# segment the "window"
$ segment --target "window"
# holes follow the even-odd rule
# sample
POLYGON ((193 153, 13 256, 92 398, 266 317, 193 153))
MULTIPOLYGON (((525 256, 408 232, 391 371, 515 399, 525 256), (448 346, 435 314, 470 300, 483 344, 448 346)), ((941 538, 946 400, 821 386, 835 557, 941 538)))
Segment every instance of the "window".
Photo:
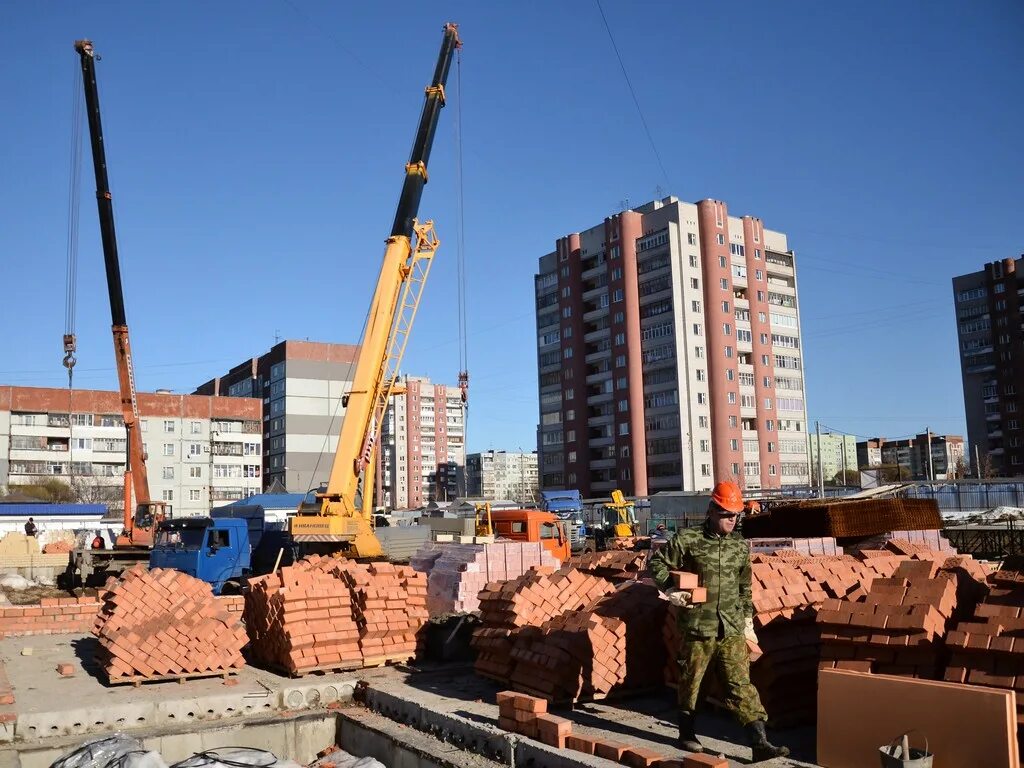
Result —
POLYGON ((698 417, 698 426, 701 428, 707 428, 709 421, 707 416, 702 415, 698 417))
POLYGON ((733 357, 733 347, 729 346, 725 346, 725 355, 728 359, 733 357))
POLYGON ((202 478, 202 465, 189 466, 189 478, 202 478))
POLYGON ((710 452, 710 441, 706 439, 701 439, 699 442, 699 448, 701 452, 710 452))
POLYGON ((769 441, 767 444, 767 453, 771 453, 775 452, 775 443, 769 441))
POLYGON ((764 403, 764 407, 767 411, 768 410, 772 408, 772 400, 769 398, 765 398, 764 403))
POLYGON ((569 347, 563 350, 563 359, 569 359, 573 357, 573 348, 569 347))
MULTIPOLYGON (((71 414, 70 423, 74 426, 92 426, 94 417, 93 414, 83 414, 78 413, 74 414, 71 414)), ((145 421, 142 422, 145 426, 145 421)))
POLYGON ((731 464, 731 471, 734 476, 735 476, 739 474, 739 464, 735 462, 731 464))
POLYGON ((736 334, 738 342, 744 342, 748 343, 752 342, 752 335, 750 330, 748 330, 737 328, 737 334, 736 334))
POLYGON ((756 404, 754 395, 741 395, 740 401, 741 407, 746 408, 752 408, 756 407, 756 404))
POLYGON ((201 434, 202 430, 202 423, 199 421, 190 421, 190 434, 201 434))
POLYGON ((1006 284, 1002 283, 995 284, 993 292, 996 294, 1000 294, 1005 292, 1005 285, 1006 284))
POLYGON ((695 369, 695 376, 697 381, 706 381, 706 373, 704 369, 699 369, 695 369))
POLYGON ((754 256, 756 260, 760 260, 762 258, 761 251, 760 249, 755 249, 754 256))
POLYGON ((696 278, 691 278, 690 285, 691 283, 691 288, 695 290, 699 290, 699 280, 696 278))
POLYGON ((166 433, 175 433, 175 422, 172 420, 164 420, 163 425, 164 429, 162 430, 166 433))
POLYGON ((735 376, 734 377, 734 373, 733 369, 730 368, 726 370, 726 379, 729 381, 733 381, 735 376))
POLYGON ((196 502, 201 500, 201 489, 189 489, 189 501, 196 502))
POLYGON ((730 439, 730 450, 734 451, 739 450, 739 441, 736 439, 730 439))
POLYGON ((690 245, 697 245, 697 234, 690 232, 692 233, 687 233, 687 243, 690 245))
POLYGON ((730 252, 732 255, 741 256, 741 257, 745 256, 745 249, 744 245, 736 243, 730 243, 730 252))
POLYGON ((734 428, 738 426, 738 418, 734 415, 729 415, 728 420, 729 426, 734 428))
POLYGON ((699 391, 697 394, 697 400, 698 404, 706 404, 707 400, 707 394, 699 391))
POLYGON ((193 442, 194 443, 189 443, 188 450, 188 457, 193 458, 202 455, 202 444, 193 442))
POLYGON ((718 235, 717 233, 717 240, 718 244, 723 245, 725 244, 725 239, 723 234, 719 233, 718 235))
POLYGON ((618 355, 615 359, 615 367, 626 367, 626 355, 618 355))
POLYGON ((618 377, 616 381, 616 387, 621 390, 628 389, 628 381, 627 377, 618 377))
POLYGON ((711 469, 709 464, 701 464, 701 472, 702 476, 706 477, 710 477, 711 473, 711 469))
POLYGON ((617 408, 618 412, 623 413, 628 411, 628 400, 624 399, 618 401, 617 408))
POLYGON ((617 333, 614 337, 614 345, 621 345, 625 344, 625 337, 624 333, 617 333))
POLYGON ((751 461, 749 462, 744 462, 744 474, 748 477, 755 477, 760 475, 759 461, 751 461))
POLYGON ((730 305, 728 301, 723 301, 722 304, 722 311, 726 313, 730 313, 730 305))
POLYGON ((767 432, 768 431, 773 431, 774 429, 774 424, 773 420, 768 419, 765 423, 767 432))
POLYGON ((694 323, 692 329, 693 335, 698 336, 702 336, 702 325, 698 323, 694 323))
POLYGON ((173 501, 173 490, 162 490, 162 501, 173 501))
POLYGON ((755 278, 758 282, 763 280, 763 275, 762 270, 756 270, 755 273, 755 278))
POLYGON ((174 466, 169 467, 163 467, 162 471, 162 475, 163 479, 168 480, 174 480, 174 466))
POLYGON ((618 288, 613 291, 612 298, 612 302, 615 303, 623 301, 623 288, 618 288))
POLYGON ((701 346, 694 346, 694 356, 697 358, 704 358, 704 348, 701 346))
POLYGON ((728 403, 733 404, 737 403, 736 402, 736 394, 733 392, 728 392, 727 395, 728 403))
POLYGON ((689 263, 691 268, 698 268, 698 259, 696 255, 689 255, 689 263))
POLYGON ((727 260, 725 256, 720 256, 719 259, 720 267, 722 268, 726 268, 727 266, 727 260))
POLYGON ((574 388, 569 388, 565 390, 564 400, 570 400, 574 398, 574 388))
POLYGON ((629 434, 629 423, 620 423, 618 426, 618 433, 621 437, 629 434))
POLYGON ((610 280, 613 281, 619 280, 623 277, 623 272, 622 267, 615 267, 611 272, 610 276, 610 280))
POLYGON ((731 326, 729 323, 725 323, 724 325, 723 323, 723 334, 727 336, 731 335, 731 326))
POLYGON ((726 290, 728 290, 728 280, 725 278, 721 278, 720 281, 720 285, 721 289, 726 290))
POLYGON ((173 443, 164 443, 163 446, 163 452, 162 450, 164 456, 175 456, 174 447, 175 447, 173 443))
POLYGON ((691 307, 693 312, 701 312, 701 305, 699 301, 695 300, 691 302, 691 307))

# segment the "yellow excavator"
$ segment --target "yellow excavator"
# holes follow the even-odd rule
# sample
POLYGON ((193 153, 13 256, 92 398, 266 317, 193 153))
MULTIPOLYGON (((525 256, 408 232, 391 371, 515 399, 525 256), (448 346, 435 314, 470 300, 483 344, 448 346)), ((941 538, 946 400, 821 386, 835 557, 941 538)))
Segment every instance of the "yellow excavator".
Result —
POLYGON ((431 220, 420 223, 417 218, 421 196, 428 178, 427 165, 440 112, 445 103, 445 86, 455 52, 461 45, 457 25, 447 23, 431 84, 425 90, 425 100, 409 162, 405 165, 405 179, 361 342, 351 389, 342 399, 346 410, 327 486, 302 503, 290 522, 290 534, 300 553, 343 553, 355 558, 376 558, 382 556, 382 547, 373 530, 374 459, 379 448, 380 432, 424 286, 439 243, 431 220))
POLYGON ((603 515, 600 521, 595 519, 594 524, 590 526, 583 550, 591 552, 613 549, 631 549, 636 545, 637 529, 637 522, 635 514, 635 502, 626 499, 621 490, 616 489, 611 492, 611 501, 603 504, 603 515))
POLYGON ((475 519, 475 535, 479 537, 494 536, 494 529, 490 502, 475 504, 476 521, 475 519))

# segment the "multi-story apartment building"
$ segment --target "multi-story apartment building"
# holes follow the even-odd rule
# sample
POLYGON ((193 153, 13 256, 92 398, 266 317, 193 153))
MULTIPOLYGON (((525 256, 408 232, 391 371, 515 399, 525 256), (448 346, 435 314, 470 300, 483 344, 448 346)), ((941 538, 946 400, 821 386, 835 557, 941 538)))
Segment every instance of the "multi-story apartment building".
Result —
POLYGON ((431 383, 427 378, 407 376, 402 379, 401 392, 393 396, 383 425, 380 475, 385 505, 395 509, 417 508, 435 500, 446 501, 465 494, 465 404, 458 386, 431 383))
POLYGON ((538 496, 538 468, 537 453, 513 452, 489 450, 491 451, 469 454, 466 459, 467 492, 469 496, 497 500, 511 500, 521 504, 535 503, 538 496))
MULTIPOLYGON (((169 502, 175 516, 207 515, 211 507, 249 496, 261 489, 263 443, 259 400, 195 396, 160 393, 139 393, 140 429, 147 456, 148 477, 152 498, 169 502)), ((0 388, 0 486, 33 484, 46 479, 58 479, 68 484, 75 496, 83 501, 102 503, 119 512, 123 510, 123 480, 126 458, 126 437, 118 392, 6 386, 0 388)))
POLYGON ((351 386, 359 346, 304 341, 288 340, 276 344, 265 354, 242 362, 220 377, 210 380, 196 389, 195 394, 255 398, 262 402, 262 433, 264 437, 263 472, 264 489, 276 481, 291 492, 304 492, 327 480, 331 468, 345 410, 343 399, 351 386))
POLYGON ((862 467, 890 466, 898 469, 897 475, 900 479, 929 480, 946 480, 951 473, 968 465, 963 437, 958 435, 939 435, 925 432, 910 438, 891 440, 881 437, 862 441, 857 444, 858 461, 862 467), (931 466, 927 459, 931 453, 931 466))
POLYGON ((1024 476, 1024 317, 1024 256, 986 264, 983 270, 953 278, 953 285, 968 436, 972 450, 988 473, 1000 476, 1024 476))
MULTIPOLYGON (((825 484, 831 484, 845 471, 857 472, 858 468, 857 445, 857 440, 855 435, 828 432, 818 435, 814 433, 809 434, 809 452, 811 467, 811 474, 816 484, 818 472, 818 454, 820 443, 821 461, 821 474, 825 484)), ((841 485, 846 480, 841 478, 841 485)))
POLYGON ((804 377, 795 260, 784 233, 767 230, 758 217, 730 217, 725 203, 711 199, 692 204, 670 197, 607 217, 600 225, 558 239, 555 250, 541 258, 535 280, 540 404, 539 439, 541 488, 579 488, 584 496, 604 496, 617 487, 629 495, 643 496, 661 490, 706 490, 717 481, 733 479, 749 489, 809 483, 804 377))

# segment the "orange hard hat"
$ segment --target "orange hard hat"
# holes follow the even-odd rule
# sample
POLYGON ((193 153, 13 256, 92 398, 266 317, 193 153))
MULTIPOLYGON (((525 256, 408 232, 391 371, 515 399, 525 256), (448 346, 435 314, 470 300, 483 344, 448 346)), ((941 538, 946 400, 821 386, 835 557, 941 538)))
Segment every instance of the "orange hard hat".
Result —
POLYGON ((722 481, 715 485, 711 496, 712 501, 726 511, 738 514, 744 510, 744 504, 741 490, 735 482, 729 481, 722 481))

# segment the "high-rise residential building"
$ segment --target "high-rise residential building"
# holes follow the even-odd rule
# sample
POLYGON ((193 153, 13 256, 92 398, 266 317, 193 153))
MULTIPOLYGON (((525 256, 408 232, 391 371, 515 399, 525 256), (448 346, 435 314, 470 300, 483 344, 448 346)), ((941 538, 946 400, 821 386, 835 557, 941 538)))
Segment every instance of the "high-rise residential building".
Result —
POLYGON ((910 438, 889 440, 881 436, 857 443, 857 454, 861 467, 889 467, 895 470, 894 478, 909 480, 949 480, 951 473, 963 472, 968 464, 963 437, 958 435, 941 435, 925 432, 910 438), (929 466, 929 452, 932 456, 929 466))
POLYGON ((810 433, 808 439, 809 444, 810 470, 813 481, 817 483, 819 443, 821 455, 822 475, 825 485, 835 483, 838 477, 840 486, 853 477, 843 478, 841 474, 845 471, 853 472, 855 477, 858 470, 857 443, 857 436, 838 433, 827 432, 819 434, 810 433))
POLYGON ((584 496, 604 496, 617 487, 628 495, 643 496, 662 490, 703 490, 729 478, 750 489, 809 483, 804 376, 795 259, 784 234, 766 229, 758 217, 730 217, 725 203, 713 199, 690 204, 671 197, 612 215, 592 228, 560 238, 553 252, 541 257, 535 281, 540 405, 539 440, 541 488, 579 488, 584 496))
MULTIPOLYGON (((67 483, 78 500, 106 504, 112 511, 123 512, 123 482, 127 446, 119 392, 107 391, 5 386, 0 387, 0 487, 27 485, 54 479, 67 483)), ((260 492, 263 445, 260 400, 157 393, 139 393, 140 432, 147 456, 146 465, 152 499, 168 501, 175 516, 206 515, 212 507, 260 492)))
POLYGON ((465 406, 459 386, 430 383, 428 378, 404 376, 401 383, 401 391, 393 396, 383 425, 380 478, 384 496, 383 503, 393 509, 417 508, 433 501, 448 501, 465 494, 465 406))
POLYGON ((968 437, 975 462, 979 462, 982 474, 1000 476, 1024 476, 1024 298, 1024 256, 988 263, 980 271, 953 278, 953 285, 968 437))
POLYGON ((513 452, 489 450, 490 451, 468 454, 466 460, 467 492, 469 496, 497 500, 511 500, 521 504, 535 503, 538 495, 538 460, 537 453, 513 452))
POLYGON ((326 481, 332 465, 345 409, 342 398, 350 389, 359 347, 351 345, 289 340, 277 344, 260 357, 251 358, 233 367, 224 375, 206 382, 195 390, 195 394, 259 398, 262 402, 262 418, 264 442, 263 471, 264 489, 276 481, 291 492, 304 492, 326 481))

